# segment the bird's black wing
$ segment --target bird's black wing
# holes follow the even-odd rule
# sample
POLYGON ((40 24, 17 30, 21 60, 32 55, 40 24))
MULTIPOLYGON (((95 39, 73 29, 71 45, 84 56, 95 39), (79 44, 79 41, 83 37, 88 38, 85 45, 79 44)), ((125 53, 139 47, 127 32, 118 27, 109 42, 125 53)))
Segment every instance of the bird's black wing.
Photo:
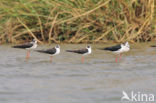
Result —
POLYGON ((120 49, 121 49, 121 45, 119 44, 120 45, 116 45, 111 47, 107 47, 102 50, 115 51, 116 51, 120 49))
POLYGON ((54 48, 50 49, 44 50, 36 50, 37 52, 49 54, 55 54, 56 53, 56 49, 54 48))
POLYGON ((66 50, 67 52, 71 52, 81 54, 87 53, 89 51, 86 49, 83 49, 79 50, 66 50))
POLYGON ((156 45, 151 45, 151 47, 156 47, 156 45))
POLYGON ((23 49, 28 48, 30 48, 34 45, 31 43, 27 43, 23 44, 14 46, 11 47, 15 48, 19 48, 23 49))

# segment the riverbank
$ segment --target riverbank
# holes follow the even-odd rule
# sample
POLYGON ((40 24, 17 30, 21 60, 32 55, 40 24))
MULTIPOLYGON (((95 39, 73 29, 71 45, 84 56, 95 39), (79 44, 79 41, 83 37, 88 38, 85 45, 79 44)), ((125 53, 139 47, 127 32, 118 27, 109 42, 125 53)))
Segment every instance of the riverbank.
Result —
POLYGON ((22 0, 18 1, 2 0, 0 3, 1 4, 0 9, 0 43, 16 43, 20 42, 29 41, 33 38, 37 39, 41 43, 46 43, 44 42, 53 43, 103 43, 111 41, 116 42, 123 42, 127 41, 134 42, 143 42, 152 41, 156 39, 156 21, 155 16, 156 12, 154 8, 155 4, 154 0, 125 0, 127 1, 119 0, 78 0, 80 1, 66 0, 22 0))

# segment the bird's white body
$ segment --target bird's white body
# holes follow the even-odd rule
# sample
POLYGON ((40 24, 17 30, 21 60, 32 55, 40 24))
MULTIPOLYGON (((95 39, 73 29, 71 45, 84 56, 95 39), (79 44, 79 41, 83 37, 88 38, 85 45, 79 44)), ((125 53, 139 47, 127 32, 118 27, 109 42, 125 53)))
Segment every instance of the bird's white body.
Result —
POLYGON ((91 51, 91 46, 85 48, 89 51, 87 53, 83 54, 84 56, 87 55, 91 54, 92 50, 91 51))
POLYGON ((124 52, 128 52, 130 50, 130 46, 128 42, 124 43, 126 44, 121 44, 121 48, 117 51, 116 51, 113 53, 119 54, 124 52))
POLYGON ((37 46, 37 43, 34 43, 32 47, 29 49, 33 49, 37 48, 38 44, 37 46))
POLYGON ((60 52, 60 47, 58 48, 55 47, 56 51, 56 53, 51 56, 58 55, 60 52))

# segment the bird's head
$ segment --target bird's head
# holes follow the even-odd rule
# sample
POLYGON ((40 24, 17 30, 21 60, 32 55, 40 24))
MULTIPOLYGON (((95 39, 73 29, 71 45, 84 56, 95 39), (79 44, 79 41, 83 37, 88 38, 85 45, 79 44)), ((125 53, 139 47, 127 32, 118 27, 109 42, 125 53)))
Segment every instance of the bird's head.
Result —
POLYGON ((91 46, 86 46, 87 49, 91 49, 91 46))
POLYGON ((33 43, 37 43, 37 40, 35 39, 32 40, 33 43))
POLYGON ((128 42, 127 43, 126 41, 125 46, 129 48, 130 46, 128 42))
POLYGON ((60 46, 58 44, 54 47, 56 48, 60 48, 60 46))

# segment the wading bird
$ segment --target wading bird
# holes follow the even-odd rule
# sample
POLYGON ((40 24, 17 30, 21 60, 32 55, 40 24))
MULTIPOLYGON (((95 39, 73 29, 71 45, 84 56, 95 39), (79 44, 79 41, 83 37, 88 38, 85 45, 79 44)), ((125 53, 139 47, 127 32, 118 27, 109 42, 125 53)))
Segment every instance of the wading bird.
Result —
POLYGON ((67 52, 71 52, 75 53, 80 54, 82 55, 81 60, 82 63, 84 63, 84 56, 91 54, 92 50, 91 51, 91 46, 86 46, 86 48, 78 50, 66 50, 67 52))
POLYGON ((151 47, 156 47, 156 45, 151 45, 151 47))
POLYGON ((33 41, 28 43, 18 45, 14 46, 11 47, 15 48, 26 49, 27 51, 26 60, 28 60, 30 56, 30 52, 31 50, 36 48, 37 46, 37 40, 33 39, 33 41))
POLYGON ((36 50, 36 51, 41 53, 50 54, 51 55, 50 58, 50 62, 52 62, 52 57, 59 54, 60 52, 60 47, 61 46, 57 45, 55 47, 50 49, 44 50, 36 50))
POLYGON ((128 42, 127 42, 123 44, 114 45, 116 46, 107 47, 103 49, 100 50, 105 50, 113 52, 116 54, 117 54, 115 61, 118 62, 118 58, 119 58, 119 62, 120 62, 122 54, 122 53, 127 52, 130 50, 130 46, 128 42))

